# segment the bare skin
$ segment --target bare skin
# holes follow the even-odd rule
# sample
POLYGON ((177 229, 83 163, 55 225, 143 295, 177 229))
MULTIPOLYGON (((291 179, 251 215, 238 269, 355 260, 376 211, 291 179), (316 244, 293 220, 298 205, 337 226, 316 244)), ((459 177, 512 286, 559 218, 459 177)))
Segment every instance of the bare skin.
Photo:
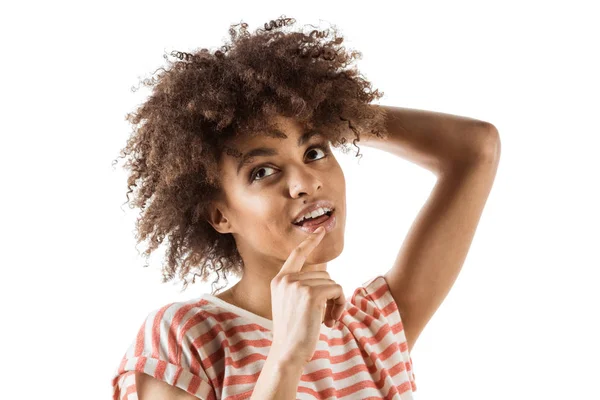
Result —
POLYGON ((214 202, 209 222, 220 233, 232 233, 244 263, 244 272, 240 282, 215 297, 272 321, 272 312, 270 283, 280 270, 294 248, 308 236, 291 223, 300 210, 310 203, 323 199, 331 200, 335 205, 337 222, 334 230, 323 239, 323 244, 306 261, 303 271, 327 271, 327 262, 340 255, 343 249, 346 214, 345 196, 345 180, 342 169, 330 150, 328 154, 316 145, 322 144, 330 149, 329 142, 319 136, 313 136, 303 146, 297 147, 297 138, 306 131, 300 124, 290 118, 278 117, 276 121, 281 132, 288 136, 284 139, 259 135, 252 138, 237 139, 227 145, 245 153, 257 147, 270 147, 277 150, 278 155, 253 157, 254 161, 237 173, 238 159, 226 154, 221 158, 219 166, 223 179, 224 197, 214 202), (251 184, 249 175, 253 172, 256 180, 251 184))
MULTIPOLYGON (((224 197, 214 202, 209 223, 220 233, 232 233, 244 262, 244 275, 237 284, 216 296, 222 300, 272 321, 271 282, 281 270, 294 249, 310 235, 298 229, 291 222, 301 209, 313 201, 325 199, 332 201, 335 206, 337 223, 333 231, 324 235, 319 246, 310 253, 302 267, 302 272, 327 271, 327 262, 340 255, 343 249, 346 214, 345 193, 345 179, 340 166, 332 153, 327 154, 315 146, 321 143, 329 148, 329 144, 317 135, 300 147, 296 146, 298 137, 306 131, 293 120, 281 117, 278 121, 280 130, 289 137, 282 139, 263 136, 233 142, 228 145, 244 153, 257 147, 271 147, 276 149, 280 155, 265 157, 255 157, 255 161, 237 174, 237 159, 225 154, 219 164, 223 178, 224 197), (250 185, 248 174, 259 171, 258 179, 250 185)), ((195 397, 178 388, 137 371, 136 380, 140 400, 169 399, 191 399, 195 397)))
MULTIPOLYGON (((410 352, 420 333, 451 288, 462 265, 493 182, 500 155, 500 144, 497 130, 490 124, 453 115, 394 107, 386 107, 393 116, 389 123, 390 138, 387 142, 375 140, 367 145, 391 152, 431 169, 441 178, 431 197, 413 225, 392 268, 384 275, 391 292, 400 309, 410 352)), ((323 166, 301 158, 312 143, 300 149, 293 147, 296 138, 303 130, 290 120, 282 119, 282 130, 291 135, 285 140, 258 137, 237 145, 240 152, 264 144, 280 149, 280 155, 258 160, 262 166, 266 161, 278 171, 264 170, 264 175, 275 174, 271 181, 264 181, 256 187, 237 178, 231 157, 222 161, 222 172, 227 175, 224 201, 217 202, 211 222, 218 232, 232 232, 245 263, 244 276, 238 284, 216 297, 266 318, 272 320, 270 282, 277 274, 293 249, 307 234, 295 231, 290 222, 305 203, 324 198, 333 201, 338 211, 338 227, 322 240, 328 246, 319 246, 306 261, 302 271, 326 271, 326 262, 338 256, 342 251, 346 212, 344 177, 335 159, 323 166)), ((140 400, 196 398, 179 389, 136 372, 139 390, 148 389, 140 400)))
MULTIPOLYGON (((304 270, 305 260, 318 248, 326 234, 325 229, 321 228, 314 233, 308 235, 290 255, 271 284, 271 292, 275 297, 275 320, 273 344, 252 393, 251 399, 291 398, 296 392, 300 376, 305 366, 313 357, 319 337, 320 326, 326 314, 326 325, 332 327, 341 316, 344 310, 345 298, 342 287, 331 279, 326 271, 314 271, 308 272, 304 270)), ((156 400, 160 399, 183 400, 196 398, 179 388, 140 372, 136 372, 137 395, 140 400, 156 400)))

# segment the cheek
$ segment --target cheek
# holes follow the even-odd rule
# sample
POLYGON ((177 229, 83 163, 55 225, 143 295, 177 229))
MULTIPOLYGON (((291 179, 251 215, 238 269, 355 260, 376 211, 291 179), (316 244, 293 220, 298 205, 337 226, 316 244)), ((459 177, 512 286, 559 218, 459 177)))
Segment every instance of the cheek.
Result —
POLYGON ((263 214, 254 213, 252 218, 247 221, 248 227, 251 233, 255 235, 259 235, 258 240, 265 240, 262 238, 268 238, 272 241, 276 241, 279 236, 284 232, 293 228, 288 216, 281 212, 275 212, 271 210, 265 210, 263 214))
POLYGON ((284 259, 288 256, 291 251, 294 240, 291 240, 298 234, 291 223, 280 216, 278 220, 264 220, 254 225, 249 233, 251 237, 250 239, 254 244, 255 248, 266 254, 275 255, 284 259))

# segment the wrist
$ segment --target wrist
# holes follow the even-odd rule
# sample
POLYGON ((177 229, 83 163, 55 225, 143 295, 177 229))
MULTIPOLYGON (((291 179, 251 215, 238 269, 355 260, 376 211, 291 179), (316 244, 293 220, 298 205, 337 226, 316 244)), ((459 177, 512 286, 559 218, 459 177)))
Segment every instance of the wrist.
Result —
POLYGON ((279 370, 284 370, 288 373, 302 372, 306 363, 298 358, 281 350, 277 347, 272 346, 270 350, 267 358, 267 362, 273 367, 279 370))

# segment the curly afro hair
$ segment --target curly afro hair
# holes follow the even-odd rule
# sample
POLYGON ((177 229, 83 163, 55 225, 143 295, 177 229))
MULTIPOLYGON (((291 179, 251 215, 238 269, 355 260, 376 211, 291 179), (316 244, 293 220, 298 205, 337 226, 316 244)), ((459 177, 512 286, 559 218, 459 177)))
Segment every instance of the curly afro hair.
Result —
POLYGON ((243 155, 226 145, 227 141, 242 135, 270 135, 274 115, 290 117, 309 127, 318 126, 332 146, 347 154, 349 139, 356 146, 362 133, 386 139, 385 110, 368 104, 383 96, 383 92, 371 90, 371 84, 355 69, 344 69, 357 58, 362 58, 362 52, 348 52, 340 45, 343 41, 334 26, 332 38, 328 39, 330 30, 306 33, 285 29, 296 21, 283 15, 250 35, 244 22, 229 26, 231 42, 212 52, 205 48, 192 53, 170 52, 177 60, 172 62, 164 55, 169 65, 155 78, 142 80, 143 85, 154 87, 148 99, 125 118, 133 125, 133 132, 119 157, 131 156, 123 166, 131 171, 127 181, 127 203, 133 188, 137 188, 129 208, 139 207, 142 212, 136 223, 137 244, 149 237, 150 243, 143 255, 147 258, 168 237, 166 264, 162 268, 163 284, 178 274, 183 283, 183 291, 198 275, 204 283, 212 272, 217 273, 212 290, 222 274, 227 283, 227 273, 241 278, 244 264, 232 235, 218 233, 208 221, 209 204, 222 193, 218 164, 223 153, 237 157, 243 155))

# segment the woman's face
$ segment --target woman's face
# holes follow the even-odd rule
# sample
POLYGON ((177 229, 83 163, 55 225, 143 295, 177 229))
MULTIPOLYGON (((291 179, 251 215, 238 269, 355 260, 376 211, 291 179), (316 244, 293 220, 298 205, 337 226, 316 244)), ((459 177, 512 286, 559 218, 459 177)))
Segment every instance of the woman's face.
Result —
POLYGON ((313 135, 298 147, 298 140, 307 131, 294 120, 279 116, 276 120, 278 129, 288 137, 280 138, 261 135, 251 138, 238 138, 226 145, 243 153, 239 159, 225 153, 219 164, 223 184, 223 199, 213 204, 212 224, 220 233, 232 233, 245 264, 256 264, 263 267, 281 267, 293 249, 309 235, 292 223, 301 210, 315 201, 326 200, 332 202, 335 210, 336 224, 332 231, 326 234, 319 245, 307 259, 306 264, 320 264, 335 258, 343 251, 346 214, 345 195, 345 179, 341 168, 330 149, 329 142, 321 135, 313 135), (247 153, 259 147, 273 149, 273 155, 252 157, 240 165, 247 153))

